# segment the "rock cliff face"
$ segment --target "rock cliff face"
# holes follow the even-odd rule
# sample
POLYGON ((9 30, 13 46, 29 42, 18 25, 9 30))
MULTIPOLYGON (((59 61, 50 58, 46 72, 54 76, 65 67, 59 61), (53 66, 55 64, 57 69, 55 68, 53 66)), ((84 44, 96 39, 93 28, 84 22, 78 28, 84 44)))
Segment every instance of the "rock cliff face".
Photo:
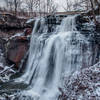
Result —
POLYGON ((32 26, 30 24, 26 23, 27 19, 25 18, 20 18, 15 16, 11 14, 5 14, 1 13, 0 16, 0 48, 3 52, 6 60, 7 60, 7 63, 11 65, 11 64, 15 64, 15 65, 18 70, 18 67, 21 61, 24 57, 27 51, 28 51, 29 45, 29 38, 26 37, 29 35, 31 35, 32 30, 32 26))
POLYGON ((9 40, 7 40, 0 38, 0 82, 5 82, 9 81, 11 75, 15 74, 18 70, 22 72, 23 72, 25 67, 24 64, 26 60, 24 61, 21 60, 26 59, 27 59, 27 53, 29 48, 30 38, 30 37, 26 35, 27 36, 23 35, 21 36, 17 34, 16 36, 12 36, 9 40))
POLYGON ((25 55, 28 50, 29 46, 29 39, 28 41, 27 37, 23 37, 25 36, 21 37, 16 37, 12 39, 8 42, 7 51, 7 60, 11 62, 12 63, 14 63, 18 70, 19 63, 20 64, 22 59, 23 59, 25 55))
POLYGON ((27 19, 21 18, 19 18, 13 15, 9 14, 0 14, 0 29, 2 30, 7 29, 5 30, 18 29, 25 28, 26 26, 25 21, 26 23, 27 19))

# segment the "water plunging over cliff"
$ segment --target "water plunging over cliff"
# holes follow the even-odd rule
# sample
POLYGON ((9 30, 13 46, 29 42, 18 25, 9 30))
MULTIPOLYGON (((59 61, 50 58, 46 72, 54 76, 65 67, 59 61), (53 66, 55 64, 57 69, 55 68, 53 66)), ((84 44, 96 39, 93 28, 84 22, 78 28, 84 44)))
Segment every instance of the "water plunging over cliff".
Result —
MULTIPOLYGON (((61 84, 63 84, 64 77, 69 76, 75 72, 76 72, 82 68, 82 67, 91 65, 91 60, 93 60, 88 58, 91 56, 91 48, 89 43, 87 39, 81 34, 77 31, 75 22, 76 16, 69 16, 63 20, 60 26, 56 31, 51 33, 47 33, 47 28, 45 24, 45 20, 43 18, 42 20, 38 19, 36 20, 33 32, 32 31, 32 36, 30 45, 29 56, 26 70, 24 74, 20 79, 22 81, 28 84, 30 84, 30 87, 27 89, 29 90, 23 91, 22 95, 23 94, 30 96, 29 95, 33 98, 35 98, 31 100, 56 100, 59 94, 59 88, 61 84), (40 23, 40 27, 38 30, 38 26, 40 23), (41 34, 38 33, 42 32, 41 33, 41 34)), ((20 96, 20 100, 23 100, 23 98, 21 97, 20 96)), ((24 100, 30 100, 30 99, 25 98, 24 100)))

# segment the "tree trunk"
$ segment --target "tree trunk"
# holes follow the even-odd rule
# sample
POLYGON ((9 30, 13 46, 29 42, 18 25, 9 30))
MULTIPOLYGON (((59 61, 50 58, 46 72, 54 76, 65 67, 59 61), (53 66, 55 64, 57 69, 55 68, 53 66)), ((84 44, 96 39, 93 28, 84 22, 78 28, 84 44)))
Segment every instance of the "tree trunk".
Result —
POLYGON ((15 10, 15 16, 17 16, 17 2, 18 1, 14 0, 15 10))

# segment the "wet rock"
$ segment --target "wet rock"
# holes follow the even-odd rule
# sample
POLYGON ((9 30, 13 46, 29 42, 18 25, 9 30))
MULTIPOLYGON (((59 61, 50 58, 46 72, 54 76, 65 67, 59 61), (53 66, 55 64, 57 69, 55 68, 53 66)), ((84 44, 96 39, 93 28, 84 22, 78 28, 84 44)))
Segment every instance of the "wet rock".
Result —
POLYGON ((19 37, 15 37, 8 42, 7 51, 7 55, 6 56, 7 60, 11 63, 14 63, 17 69, 21 61, 24 57, 27 51, 28 51, 29 45, 29 41, 26 36, 17 36, 19 37))
POLYGON ((30 35, 31 35, 32 31, 32 28, 26 28, 24 32, 25 36, 30 35))
POLYGON ((19 18, 11 14, 7 13, 3 14, 0 14, 0 29, 4 30, 4 29, 8 30, 13 29, 19 29, 27 27, 26 26, 25 21, 26 23, 27 19, 21 18, 19 18))
POLYGON ((0 71, 2 71, 4 69, 3 66, 0 65, 0 71))
POLYGON ((71 76, 70 79, 69 79, 65 81, 65 85, 63 89, 62 88, 63 92, 63 95, 59 96, 60 98, 60 100, 99 100, 100 98, 100 62, 95 65, 91 67, 83 69, 82 71, 71 76))
MULTIPOLYGON (((100 36, 100 24, 99 22, 96 26, 96 30, 99 34, 100 36)), ((100 21, 100 20, 99 19, 99 21, 100 21)))
POLYGON ((5 39, 1 38, 0 39, 0 52, 5 52, 5 44, 7 43, 5 39))

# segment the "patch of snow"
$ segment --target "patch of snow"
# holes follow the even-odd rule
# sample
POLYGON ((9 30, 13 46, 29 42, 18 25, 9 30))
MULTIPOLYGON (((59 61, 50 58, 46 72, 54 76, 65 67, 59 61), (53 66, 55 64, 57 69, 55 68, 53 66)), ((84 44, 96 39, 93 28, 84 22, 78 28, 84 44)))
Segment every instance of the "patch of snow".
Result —
POLYGON ((18 33, 9 38, 12 39, 14 39, 12 38, 23 36, 24 33, 18 33))
POLYGON ((34 21, 34 19, 30 19, 25 23, 28 24, 34 21))
MULTIPOLYGON (((1 72, 0 70, 0 82, 8 82, 9 81, 12 74, 12 73, 16 73, 12 68, 15 66, 13 65, 9 66, 11 67, 5 66, 1 72)), ((0 100, 1 100, 1 99, 0 98, 0 100)))
POLYGON ((3 63, 0 63, 0 67, 4 68, 2 67, 4 66, 3 63))
POLYGON ((23 16, 18 16, 18 18, 23 19, 27 19, 27 17, 23 16))
POLYGON ((96 92, 97 95, 100 96, 100 87, 97 87, 96 92))
POLYGON ((96 16, 97 21, 100 23, 100 16, 96 16))
POLYGON ((79 95, 78 100, 82 100, 83 99, 83 95, 79 95))

